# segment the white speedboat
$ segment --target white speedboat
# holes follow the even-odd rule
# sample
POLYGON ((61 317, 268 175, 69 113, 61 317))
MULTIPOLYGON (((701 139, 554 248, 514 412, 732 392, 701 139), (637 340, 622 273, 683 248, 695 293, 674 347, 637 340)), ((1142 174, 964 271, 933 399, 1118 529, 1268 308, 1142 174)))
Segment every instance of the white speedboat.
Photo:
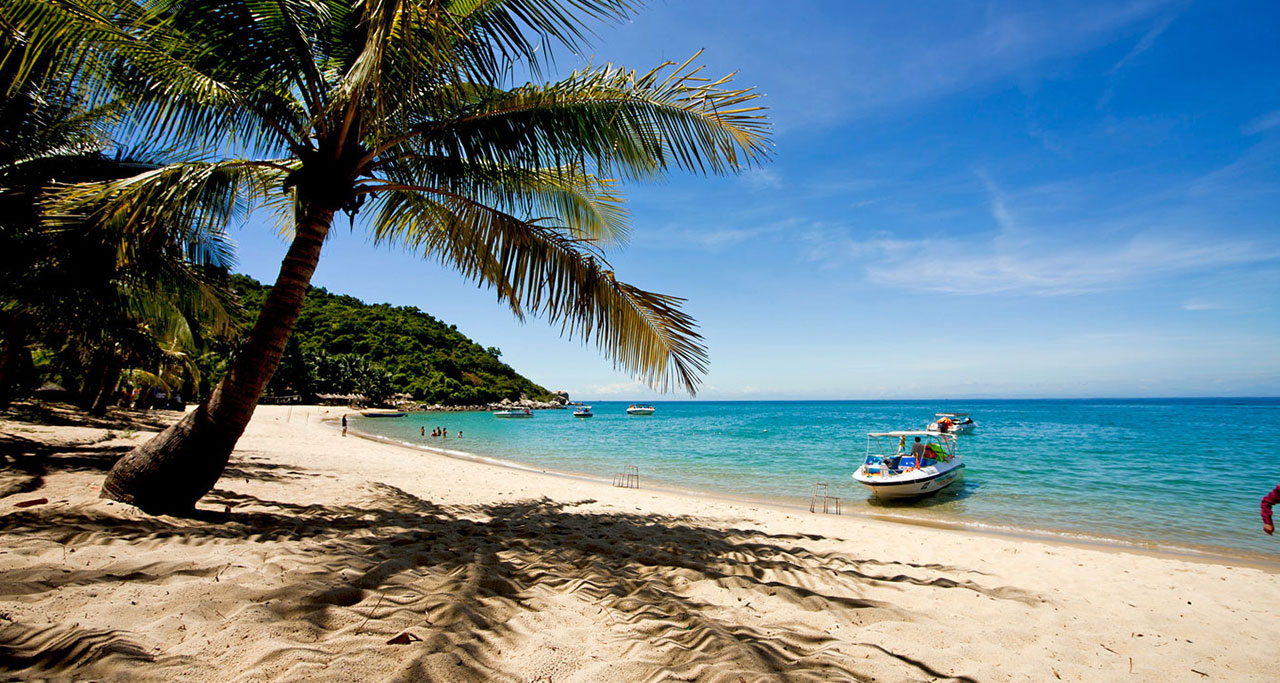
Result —
POLYGON ((583 406, 572 412, 573 416, 577 418, 589 418, 594 416, 591 406, 583 406))
POLYGON ((931 432, 955 434, 972 434, 976 427, 976 423, 972 419, 969 413, 936 413, 934 421, 929 424, 926 429, 931 432))
POLYGON ((864 462, 852 476, 854 480, 865 486, 880 499, 891 499, 913 497, 935 493, 963 479, 964 463, 956 448, 955 435, 925 431, 894 431, 868 434, 868 449, 864 462))
POLYGON ((530 418, 534 416, 529 409, 523 409, 521 410, 510 410, 494 411, 493 416, 500 418, 530 418))
POLYGON ((655 412, 655 408, 650 405, 631 404, 626 411, 628 415, 651 415, 655 412))

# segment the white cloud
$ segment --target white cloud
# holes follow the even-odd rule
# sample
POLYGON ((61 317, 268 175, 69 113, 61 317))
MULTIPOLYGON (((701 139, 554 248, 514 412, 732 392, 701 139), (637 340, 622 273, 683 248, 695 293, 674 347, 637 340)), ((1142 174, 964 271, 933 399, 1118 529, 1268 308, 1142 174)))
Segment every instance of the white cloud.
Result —
POLYGON ((649 231, 642 234, 633 239, 632 244, 655 248, 688 249, 698 249, 706 251, 717 251, 743 243, 767 237, 791 228, 797 222, 790 219, 765 225, 753 227, 707 227, 703 229, 672 229, 649 231))
POLYGON ((1280 125, 1280 110, 1275 110, 1260 116, 1252 120, 1240 128, 1243 134, 1249 136, 1255 135, 1280 125))
POLYGON ((1157 20, 1154 26, 1143 35, 1131 50, 1110 69, 1110 73, 1114 74, 1122 69, 1137 57, 1150 49, 1154 44, 1156 40, 1167 28, 1176 16, 1176 12, 1165 16, 1157 20))
POLYGON ((1230 308, 1224 304, 1196 297, 1188 300, 1182 304, 1181 309, 1188 311, 1203 311, 1226 310, 1230 308))
POLYGON ((647 394, 651 393, 651 389, 639 381, 627 381, 601 385, 602 384, 591 384, 583 393, 591 396, 598 397, 632 395, 639 393, 647 394))
MULTIPOLYGON (((868 45, 867 54, 852 54, 845 61, 855 106, 897 103, 920 98, 937 97, 1023 72, 1039 62, 1087 51, 1111 41, 1174 4, 1163 0, 1139 0, 1101 4, 1065 3, 1051 9, 1000 9, 989 6, 984 21, 967 29, 958 28, 951 38, 942 40, 923 32, 894 31, 892 43, 872 35, 862 42, 868 45)), ((1147 31, 1134 47, 1114 68, 1118 68, 1150 48, 1175 15, 1168 14, 1147 31)))
MULTIPOLYGON (((1075 207, 1055 205, 1073 190, 1060 187, 1055 194, 1040 188, 1026 193, 1057 209, 1046 213, 1043 206, 1024 211, 1040 220, 1024 220, 1015 200, 979 171, 989 197, 989 211, 995 230, 960 235, 944 234, 906 238, 885 231, 857 239, 844 230, 815 226, 806 236, 810 260, 840 268, 861 265, 869 282, 910 290, 968 295, 1003 294, 1050 296, 1085 294, 1125 288, 1164 277, 1213 272, 1248 265, 1280 261, 1280 242, 1272 238, 1224 238, 1210 226, 1195 227, 1193 223, 1161 208, 1088 220, 1081 218, 1054 222, 1054 215, 1075 207)), ((1207 303, 1192 301, 1188 310, 1207 310, 1207 303)))
POLYGON ((742 180, 751 188, 755 190, 770 189, 780 189, 783 185, 781 176, 776 171, 766 168, 752 168, 741 175, 742 180))

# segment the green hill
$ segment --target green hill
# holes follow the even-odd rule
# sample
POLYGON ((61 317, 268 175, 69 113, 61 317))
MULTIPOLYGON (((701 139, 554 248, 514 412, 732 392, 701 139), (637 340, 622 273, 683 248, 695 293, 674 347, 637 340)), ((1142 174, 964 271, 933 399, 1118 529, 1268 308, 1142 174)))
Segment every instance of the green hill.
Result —
MULTIPOLYGON (((525 396, 534 400, 551 400, 551 392, 523 377, 500 360, 500 350, 481 347, 451 326, 416 308, 364 303, 350 296, 332 294, 322 288, 311 287, 278 371, 268 387, 268 394, 362 394, 377 400, 398 392, 412 394, 417 400, 448 405, 482 404, 525 396)), ((254 319, 270 288, 247 276, 235 275, 232 283, 250 321, 254 319)))

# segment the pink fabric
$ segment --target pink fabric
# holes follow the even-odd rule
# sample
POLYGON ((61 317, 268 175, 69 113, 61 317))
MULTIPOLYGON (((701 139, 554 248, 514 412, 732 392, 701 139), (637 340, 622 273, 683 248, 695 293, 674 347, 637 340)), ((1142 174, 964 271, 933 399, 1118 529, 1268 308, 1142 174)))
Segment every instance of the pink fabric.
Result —
POLYGON ((1272 506, 1280 502, 1280 484, 1277 487, 1264 497, 1261 502, 1261 516, 1265 524, 1272 524, 1272 506))

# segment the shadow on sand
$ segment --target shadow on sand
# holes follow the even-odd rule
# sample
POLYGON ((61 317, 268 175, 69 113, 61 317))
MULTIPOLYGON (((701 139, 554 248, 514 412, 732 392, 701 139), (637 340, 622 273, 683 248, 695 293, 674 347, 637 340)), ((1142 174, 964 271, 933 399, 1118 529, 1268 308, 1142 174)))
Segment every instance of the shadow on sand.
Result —
MULTIPOLYGON (((899 607, 867 597, 874 588, 906 584, 968 592, 1037 605, 1041 600, 1011 588, 985 587, 971 579, 978 573, 941 565, 914 565, 806 548, 822 538, 713 527, 653 514, 586 513, 576 508, 595 501, 559 505, 546 499, 490 505, 443 507, 385 484, 370 485, 357 505, 301 505, 217 489, 204 501, 230 513, 204 513, 198 519, 123 515, 103 502, 59 509, 19 509, 0 515, 0 532, 9 544, 40 538, 67 546, 117 545, 124 558, 100 569, 71 569, 48 559, 5 574, 0 600, 39 601, 62 589, 162 583, 171 588, 177 580, 211 586, 229 569, 224 560, 130 562, 128 547, 153 548, 230 542, 261 555, 287 555, 291 563, 283 584, 254 604, 256 629, 266 615, 277 623, 305 623, 306 650, 337 659, 357 649, 365 653, 403 630, 421 638, 398 650, 395 680, 525 680, 527 673, 502 654, 527 635, 527 622, 548 604, 571 600, 594 615, 606 613, 610 629, 598 640, 630 659, 626 672, 647 671, 646 678, 664 680, 870 680, 869 665, 895 679, 973 680, 897 651, 891 644, 867 642, 861 628, 880 621, 910 621, 899 607), (785 606, 813 618, 784 622, 769 608, 785 606)), ((0 616, 0 669, 18 677, 79 677, 132 664, 161 679, 198 663, 191 656, 160 656, 154 644, 126 631, 81 628, 61 621, 49 625, 0 616)), ((9 442, 10 457, 23 458, 40 478, 55 470, 105 470, 119 454, 84 451, 12 454, 33 445, 9 442)), ((234 478, 292 478, 308 474, 240 460, 235 464, 234 478)), ((216 628, 237 629, 237 613, 216 628)))

